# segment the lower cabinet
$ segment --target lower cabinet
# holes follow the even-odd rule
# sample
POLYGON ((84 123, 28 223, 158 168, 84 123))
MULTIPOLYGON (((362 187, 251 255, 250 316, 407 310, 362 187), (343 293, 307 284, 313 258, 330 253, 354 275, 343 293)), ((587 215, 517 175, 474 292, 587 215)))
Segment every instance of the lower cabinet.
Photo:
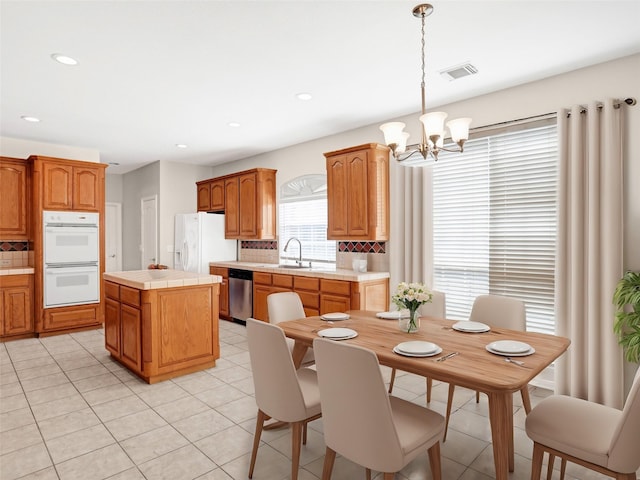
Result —
POLYGON ((229 320, 231 319, 230 315, 229 306, 229 269, 222 267, 216 267, 210 266, 210 274, 217 275, 222 277, 222 283, 220 284, 219 305, 219 317, 229 320))
POLYGON ((149 383, 153 383, 215 366, 215 360, 219 358, 218 311, 219 284, 208 284, 183 287, 141 290, 111 282, 105 282, 106 305, 105 310, 105 346, 114 358, 149 383))
POLYGON ((34 319, 33 294, 34 282, 33 275, 26 274, 24 275, 9 275, 0 277, 0 339, 7 339, 33 335, 34 329, 34 319))
POLYGON ((294 291, 301 297, 306 316, 315 316, 332 312, 342 312, 350 310, 361 310, 384 311, 388 310, 389 288, 389 282, 387 278, 360 282, 356 282, 303 276, 254 272, 253 281, 253 318, 269 322, 267 303, 267 296, 273 293, 285 291, 294 291))

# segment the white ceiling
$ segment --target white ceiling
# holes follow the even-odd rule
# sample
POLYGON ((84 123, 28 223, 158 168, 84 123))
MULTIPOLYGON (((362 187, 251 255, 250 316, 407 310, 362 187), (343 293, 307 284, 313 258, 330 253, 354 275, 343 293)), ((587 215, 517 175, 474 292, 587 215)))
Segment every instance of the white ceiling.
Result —
MULTIPOLYGON (((263 1, 55 0, 44 1, 0 0, 1 108, 0 136, 98 149, 103 162, 120 163, 108 173, 124 173, 158 159, 207 165, 222 163, 409 114, 420 110, 420 21, 410 14, 417 1, 263 1), (75 67, 62 66, 49 58, 52 53, 64 53, 80 61, 75 67), (311 92, 313 99, 305 102, 295 99, 298 92, 311 92), (28 123, 20 118, 24 115, 39 117, 41 123, 28 123), (238 129, 227 126, 232 120, 241 124, 238 129), (177 143, 188 144, 186 149, 175 148, 177 143)), ((640 1, 469 1, 433 0, 434 12, 427 20, 427 109, 594 64, 640 52, 640 1), (470 61, 480 73, 450 83, 437 72, 470 61)))

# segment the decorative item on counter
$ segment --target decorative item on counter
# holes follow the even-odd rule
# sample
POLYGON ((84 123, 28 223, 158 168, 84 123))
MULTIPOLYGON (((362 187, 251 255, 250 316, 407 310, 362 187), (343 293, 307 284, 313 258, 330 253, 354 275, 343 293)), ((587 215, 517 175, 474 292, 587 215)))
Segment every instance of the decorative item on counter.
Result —
POLYGON ((168 267, 167 265, 159 264, 149 264, 148 267, 148 269, 153 270, 163 270, 168 269, 168 267))
POLYGON ((399 318, 399 329, 408 333, 413 333, 417 332, 419 328, 420 320, 418 309, 421 305, 432 302, 432 294, 423 283, 411 283, 401 282, 397 287, 396 292, 392 298, 393 303, 400 309, 409 309, 409 318, 399 318))

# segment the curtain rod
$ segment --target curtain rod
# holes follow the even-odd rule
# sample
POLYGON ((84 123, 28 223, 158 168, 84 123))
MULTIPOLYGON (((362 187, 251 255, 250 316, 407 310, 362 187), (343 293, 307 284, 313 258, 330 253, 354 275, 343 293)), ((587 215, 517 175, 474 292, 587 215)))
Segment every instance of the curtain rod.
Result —
MULTIPOLYGON (((535 120, 542 120, 552 118, 558 115, 556 111, 547 113, 531 116, 518 119, 495 123, 468 129, 470 133, 479 133, 487 129, 492 129, 497 127, 514 125, 535 120)), ((613 106, 617 109, 625 105, 634 106, 637 104, 636 98, 632 97, 627 97, 623 99, 615 99, 613 106)), ((588 107, 582 107, 581 113, 585 113, 588 107)), ((601 109, 603 105, 599 104, 597 108, 601 109)), ((568 117, 571 115, 568 112, 568 117)))

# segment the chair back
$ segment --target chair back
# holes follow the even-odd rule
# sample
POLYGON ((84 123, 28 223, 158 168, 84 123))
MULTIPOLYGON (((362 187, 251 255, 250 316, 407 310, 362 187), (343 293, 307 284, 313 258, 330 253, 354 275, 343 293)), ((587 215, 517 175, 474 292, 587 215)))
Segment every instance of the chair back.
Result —
POLYGON ((501 328, 524 331, 526 330, 526 311, 524 303, 520 300, 508 297, 495 295, 481 295, 475 298, 469 320, 482 323, 501 328))
POLYGON ((298 294, 294 292, 280 292, 278 293, 274 293, 267 296, 267 304, 269 320, 270 323, 275 324, 285 321, 295 320, 306 317, 302 302, 298 294))
POLYGON ((255 390, 255 397, 258 408, 271 417, 284 422, 297 422, 307 417, 304 398, 298 379, 293 361, 282 329, 275 325, 249 318, 246 323, 248 346, 255 390))
POLYGON ((446 319, 446 302, 445 293, 437 291, 432 291, 432 301, 428 303, 422 305, 419 309, 420 315, 423 316, 432 317, 440 319, 446 319))
POLYGON ((318 338, 314 340, 313 348, 315 353, 323 419, 323 428, 326 445, 355 463, 375 469, 374 465, 387 464, 401 464, 403 456, 397 431, 393 421, 390 401, 382 376, 378 360, 374 352, 361 347, 332 340, 318 338))
POLYGON ((640 466, 640 368, 638 368, 630 391, 626 400, 621 418, 613 436, 609 451, 609 457, 608 468, 616 472, 627 473, 635 472, 640 466))

